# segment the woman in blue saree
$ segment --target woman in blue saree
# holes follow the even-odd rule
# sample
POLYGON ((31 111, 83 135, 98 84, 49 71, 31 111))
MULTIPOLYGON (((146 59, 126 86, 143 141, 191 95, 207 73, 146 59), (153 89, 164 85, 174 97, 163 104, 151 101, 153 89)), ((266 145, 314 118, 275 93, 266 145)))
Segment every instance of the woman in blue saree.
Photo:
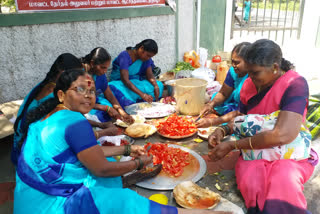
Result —
POLYGON ((233 49, 231 54, 232 60, 232 66, 229 70, 226 78, 220 91, 214 94, 213 95, 210 102, 206 104, 204 108, 200 113, 200 117, 204 116, 214 110, 222 117, 214 118, 205 118, 200 120, 197 124, 198 127, 207 127, 224 123, 229 121, 235 116, 234 111, 238 110, 238 106, 240 101, 240 93, 242 86, 244 82, 248 77, 243 58, 250 43, 246 42, 243 42, 236 45, 233 49))
POLYGON ((151 57, 155 56, 158 52, 158 48, 157 44, 154 40, 150 39, 146 39, 141 42, 134 47, 128 47, 125 51, 121 52, 117 58, 113 61, 112 66, 112 70, 109 85, 113 93, 117 98, 121 106, 127 106, 138 102, 143 101, 149 102, 156 101, 162 96, 163 89, 163 85, 160 81, 156 81, 152 72, 152 68, 154 65, 151 57))
POLYGON ((98 116, 99 121, 104 122, 111 120, 110 118, 121 119, 130 124, 133 123, 133 118, 125 112, 119 103, 117 99, 113 94, 110 88, 105 74, 111 62, 111 57, 107 50, 101 47, 94 48, 89 54, 82 58, 81 57, 81 61, 86 71, 94 78, 97 95, 96 98, 96 103, 93 110, 90 111, 90 114, 98 116))
POLYGON ((26 127, 23 131, 23 137, 19 143, 22 147, 17 167, 14 207, 14 214, 25 213, 64 213, 68 214, 115 213, 138 214, 164 213, 168 214, 183 213, 202 213, 189 211, 159 204, 141 196, 131 190, 122 188, 121 175, 136 169, 140 169, 152 162, 152 156, 147 156, 143 147, 135 145, 104 147, 98 145, 93 131, 89 123, 83 115, 89 112, 95 104, 95 87, 92 77, 83 71, 84 70, 68 70, 62 73, 54 90, 54 98, 49 99, 28 114, 26 127), (129 155, 135 157, 134 161, 116 162, 110 157, 117 155, 129 155))
POLYGON ((43 80, 33 88, 25 98, 21 106, 20 106, 14 126, 14 142, 12 151, 11 158, 14 164, 16 164, 18 156, 20 152, 18 147, 18 143, 22 137, 21 133, 21 129, 24 127, 25 123, 26 116, 29 111, 39 106, 40 104, 48 99, 53 98, 53 90, 56 84, 56 81, 63 71, 69 69, 78 68, 82 68, 82 65, 78 58, 73 55, 69 53, 60 54, 52 65, 44 80, 43 80))

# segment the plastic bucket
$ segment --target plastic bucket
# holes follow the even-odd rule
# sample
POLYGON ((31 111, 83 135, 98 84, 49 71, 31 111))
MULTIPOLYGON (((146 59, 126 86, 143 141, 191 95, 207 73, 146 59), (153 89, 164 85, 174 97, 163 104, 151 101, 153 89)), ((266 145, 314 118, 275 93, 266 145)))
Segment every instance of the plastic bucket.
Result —
POLYGON ((177 104, 177 108, 180 113, 186 115, 198 115, 203 108, 205 104, 206 92, 207 81, 205 80, 200 79, 196 78, 186 78, 184 79, 180 79, 176 80, 175 95, 176 102, 177 104))

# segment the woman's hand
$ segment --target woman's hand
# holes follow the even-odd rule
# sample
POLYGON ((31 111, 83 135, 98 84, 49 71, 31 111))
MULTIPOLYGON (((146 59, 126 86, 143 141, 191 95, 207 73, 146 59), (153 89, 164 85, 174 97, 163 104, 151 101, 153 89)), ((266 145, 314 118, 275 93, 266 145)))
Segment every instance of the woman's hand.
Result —
POLYGON ((139 157, 142 161, 144 164, 144 166, 149 165, 147 164, 153 163, 153 156, 151 155, 149 156, 145 155, 141 155, 143 156, 139 156, 139 157))
POLYGON ((115 126, 111 123, 113 122, 103 122, 99 123, 98 127, 102 129, 111 128, 109 127, 113 127, 115 126))
POLYGON ((135 157, 141 156, 142 155, 146 155, 146 151, 144 147, 143 146, 135 145, 131 145, 131 152, 130 156, 135 157))
POLYGON ((152 96, 147 94, 143 94, 142 99, 147 102, 150 103, 154 102, 153 101, 153 97, 152 96))
POLYGON ((113 108, 110 107, 109 111, 106 113, 108 113, 110 117, 117 119, 121 119, 121 115, 117 112, 119 111, 117 111, 113 108))
POLYGON ((214 147, 211 151, 209 151, 208 155, 211 160, 216 161, 217 161, 223 158, 230 152, 234 149, 234 143, 231 141, 226 142, 220 143, 214 147))
POLYGON ((219 123, 217 119, 218 118, 202 118, 204 119, 199 119, 201 120, 197 121, 195 125, 199 128, 203 128, 210 127, 216 125, 220 124, 219 123))
POLYGON ((158 101, 159 97, 160 94, 158 85, 154 86, 154 89, 155 101, 158 101))
POLYGON ((210 103, 207 103, 201 111, 199 115, 199 117, 202 116, 204 116, 212 112, 213 110, 213 102, 208 102, 210 103))
POLYGON ((134 120, 132 116, 131 116, 126 113, 122 115, 122 120, 126 123, 130 125, 134 123, 135 120, 134 120))
POLYGON ((216 128, 213 133, 209 136, 208 141, 208 145, 209 149, 213 148, 221 143, 221 141, 224 137, 224 133, 220 128, 216 128))

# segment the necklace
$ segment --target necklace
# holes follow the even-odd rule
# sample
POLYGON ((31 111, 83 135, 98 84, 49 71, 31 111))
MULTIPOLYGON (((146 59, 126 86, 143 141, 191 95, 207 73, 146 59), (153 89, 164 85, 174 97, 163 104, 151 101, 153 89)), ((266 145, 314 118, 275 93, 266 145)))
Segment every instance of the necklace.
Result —
POLYGON ((58 103, 57 108, 67 109, 65 110, 71 110, 68 108, 63 104, 59 104, 58 103))

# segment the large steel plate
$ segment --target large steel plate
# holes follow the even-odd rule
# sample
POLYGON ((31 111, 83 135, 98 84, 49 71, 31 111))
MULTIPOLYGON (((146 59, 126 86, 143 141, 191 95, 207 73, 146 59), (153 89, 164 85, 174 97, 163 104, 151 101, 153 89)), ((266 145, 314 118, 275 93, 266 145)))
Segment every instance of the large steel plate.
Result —
POLYGON ((177 148, 183 149, 182 150, 190 153, 192 157, 191 159, 191 163, 187 166, 184 169, 184 171, 182 175, 178 177, 170 177, 163 172, 160 172, 156 177, 140 182, 136 184, 137 186, 149 189, 158 190, 172 190, 178 184, 183 181, 187 181, 190 180, 194 182, 198 181, 203 177, 206 172, 207 168, 205 160, 197 153, 194 151, 182 146, 170 144, 167 146, 177 148))
POLYGON ((130 105, 125 107, 125 110, 128 114, 133 115, 138 114, 144 117, 145 118, 160 118, 168 116, 174 113, 175 111, 175 107, 169 104, 167 104, 156 102, 148 103, 144 102, 142 103, 138 103, 130 105))

